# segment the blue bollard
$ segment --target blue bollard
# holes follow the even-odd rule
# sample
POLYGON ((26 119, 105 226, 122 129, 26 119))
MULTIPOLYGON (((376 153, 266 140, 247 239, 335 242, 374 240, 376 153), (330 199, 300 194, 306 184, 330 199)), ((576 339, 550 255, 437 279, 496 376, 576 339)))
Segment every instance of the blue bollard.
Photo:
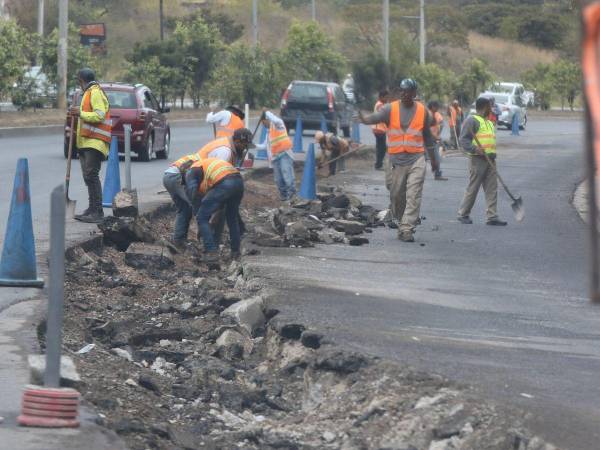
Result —
POLYGON ((352 122, 352 130, 351 137, 352 141, 356 143, 360 143, 360 124, 356 122, 352 122))
MULTIPOLYGON (((267 151, 268 150, 264 149, 262 150, 258 150, 256 153, 255 159, 260 160, 267 160, 268 158, 267 151)), ((263 125, 261 125, 261 133, 259 139, 259 143, 262 144, 266 141, 267 137, 267 128, 263 125)))
POLYGON ((44 281, 37 278, 35 247, 32 222, 31 201, 29 183, 28 160, 24 158, 20 158, 17 163, 17 168, 15 176, 11 202, 0 265, 0 286, 37 287, 43 287, 44 281))
POLYGON ((111 143, 106 174, 103 189, 102 207, 112 207, 112 202, 116 194, 121 190, 118 147, 118 142, 116 136, 113 136, 111 143))
POLYGON ((304 153, 303 146, 302 134, 303 132, 302 121, 300 116, 297 117, 297 118, 294 137, 293 142, 293 153, 304 153))
POLYGON ((510 133, 514 136, 518 136, 520 135, 519 130, 520 119, 519 114, 517 111, 513 116, 512 121, 512 128, 511 126, 512 132, 510 133))
POLYGON ((314 200, 317 198, 316 193, 316 177, 315 156, 314 143, 309 144, 309 145, 307 154, 305 160, 302 180, 299 192, 300 197, 307 200, 314 200))

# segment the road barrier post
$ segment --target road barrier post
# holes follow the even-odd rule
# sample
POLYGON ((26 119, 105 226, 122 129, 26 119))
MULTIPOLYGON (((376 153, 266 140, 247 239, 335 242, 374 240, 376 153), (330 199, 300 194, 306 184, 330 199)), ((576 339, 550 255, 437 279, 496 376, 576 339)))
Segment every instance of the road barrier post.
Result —
POLYGON ((126 124, 123 126, 124 130, 124 134, 125 158, 125 187, 129 192, 132 188, 131 173, 131 135, 132 129, 131 124, 126 124))
POLYGON ((519 113, 515 112, 514 116, 513 114, 511 129, 512 127, 512 132, 511 134, 515 136, 519 136, 519 126, 520 120, 519 113))

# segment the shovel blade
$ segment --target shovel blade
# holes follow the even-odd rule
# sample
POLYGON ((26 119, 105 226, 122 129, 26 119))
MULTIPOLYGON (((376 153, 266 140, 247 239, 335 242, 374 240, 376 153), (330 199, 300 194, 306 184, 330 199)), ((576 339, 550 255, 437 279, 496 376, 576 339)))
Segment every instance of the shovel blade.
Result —
POLYGON ((66 216, 71 219, 74 218, 75 214, 76 206, 76 201, 72 200, 67 197, 66 200, 66 216))
POLYGON ((522 198, 518 196, 511 205, 515 218, 517 222, 521 222, 524 218, 525 212, 522 198))

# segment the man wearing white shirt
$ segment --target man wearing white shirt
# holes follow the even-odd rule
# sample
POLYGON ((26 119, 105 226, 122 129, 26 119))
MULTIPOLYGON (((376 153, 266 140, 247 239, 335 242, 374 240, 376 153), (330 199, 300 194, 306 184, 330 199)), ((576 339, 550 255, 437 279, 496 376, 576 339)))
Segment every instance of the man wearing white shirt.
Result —
POLYGON ((281 201, 288 201, 292 199, 296 193, 294 167, 294 161, 292 151, 292 142, 289 137, 283 120, 268 110, 264 110, 261 118, 263 125, 269 130, 266 141, 255 146, 258 149, 266 149, 273 166, 275 182, 278 188, 281 201))
POLYGON ((216 125, 216 132, 215 137, 219 138, 222 137, 232 137, 235 130, 244 128, 244 123, 245 113, 236 105, 231 105, 222 110, 215 113, 211 106, 211 112, 208 113, 206 117, 206 122, 216 125))

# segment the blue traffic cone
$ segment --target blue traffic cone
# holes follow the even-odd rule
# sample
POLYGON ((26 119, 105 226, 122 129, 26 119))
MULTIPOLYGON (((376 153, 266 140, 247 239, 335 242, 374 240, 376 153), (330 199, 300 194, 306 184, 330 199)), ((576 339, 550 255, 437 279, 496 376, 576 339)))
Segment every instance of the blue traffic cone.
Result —
POLYGON ((302 153, 304 152, 303 147, 303 143, 302 136, 303 132, 302 121, 300 116, 297 117, 297 118, 294 137, 293 142, 293 153, 302 153))
POLYGON ((515 136, 519 136, 520 135, 519 130, 519 125, 520 121, 519 114, 517 111, 513 116, 512 123, 512 132, 511 134, 515 136))
POLYGON ((359 123, 353 122, 352 123, 352 134, 351 138, 353 142, 358 143, 360 143, 360 127, 359 123))
POLYGON ((327 133, 328 131, 328 129, 325 117, 323 114, 321 115, 320 128, 323 133, 327 133))
POLYGON ((5 236, 4 245, 0 262, 0 286, 42 287, 44 283, 42 279, 37 279, 35 248, 32 222, 31 203, 29 183, 28 162, 27 158, 20 158, 17 163, 17 168, 15 177, 10 209, 5 236))
POLYGON ((303 175, 299 193, 300 197, 307 200, 314 200, 317 198, 316 193, 316 181, 315 158, 314 142, 309 145, 304 165, 303 175))
MULTIPOLYGON (((258 150, 256 153, 255 159, 260 160, 266 160, 268 159, 267 150, 265 149, 261 149, 263 150, 258 150)), ((261 125, 261 132, 259 140, 259 143, 262 144, 266 141, 267 137, 267 128, 263 125, 261 125)))
POLYGON ((118 143, 117 139, 114 135, 112 138, 106 174, 103 189, 103 196, 102 203, 103 207, 112 207, 112 201, 116 194, 121 190, 118 147, 118 143))

